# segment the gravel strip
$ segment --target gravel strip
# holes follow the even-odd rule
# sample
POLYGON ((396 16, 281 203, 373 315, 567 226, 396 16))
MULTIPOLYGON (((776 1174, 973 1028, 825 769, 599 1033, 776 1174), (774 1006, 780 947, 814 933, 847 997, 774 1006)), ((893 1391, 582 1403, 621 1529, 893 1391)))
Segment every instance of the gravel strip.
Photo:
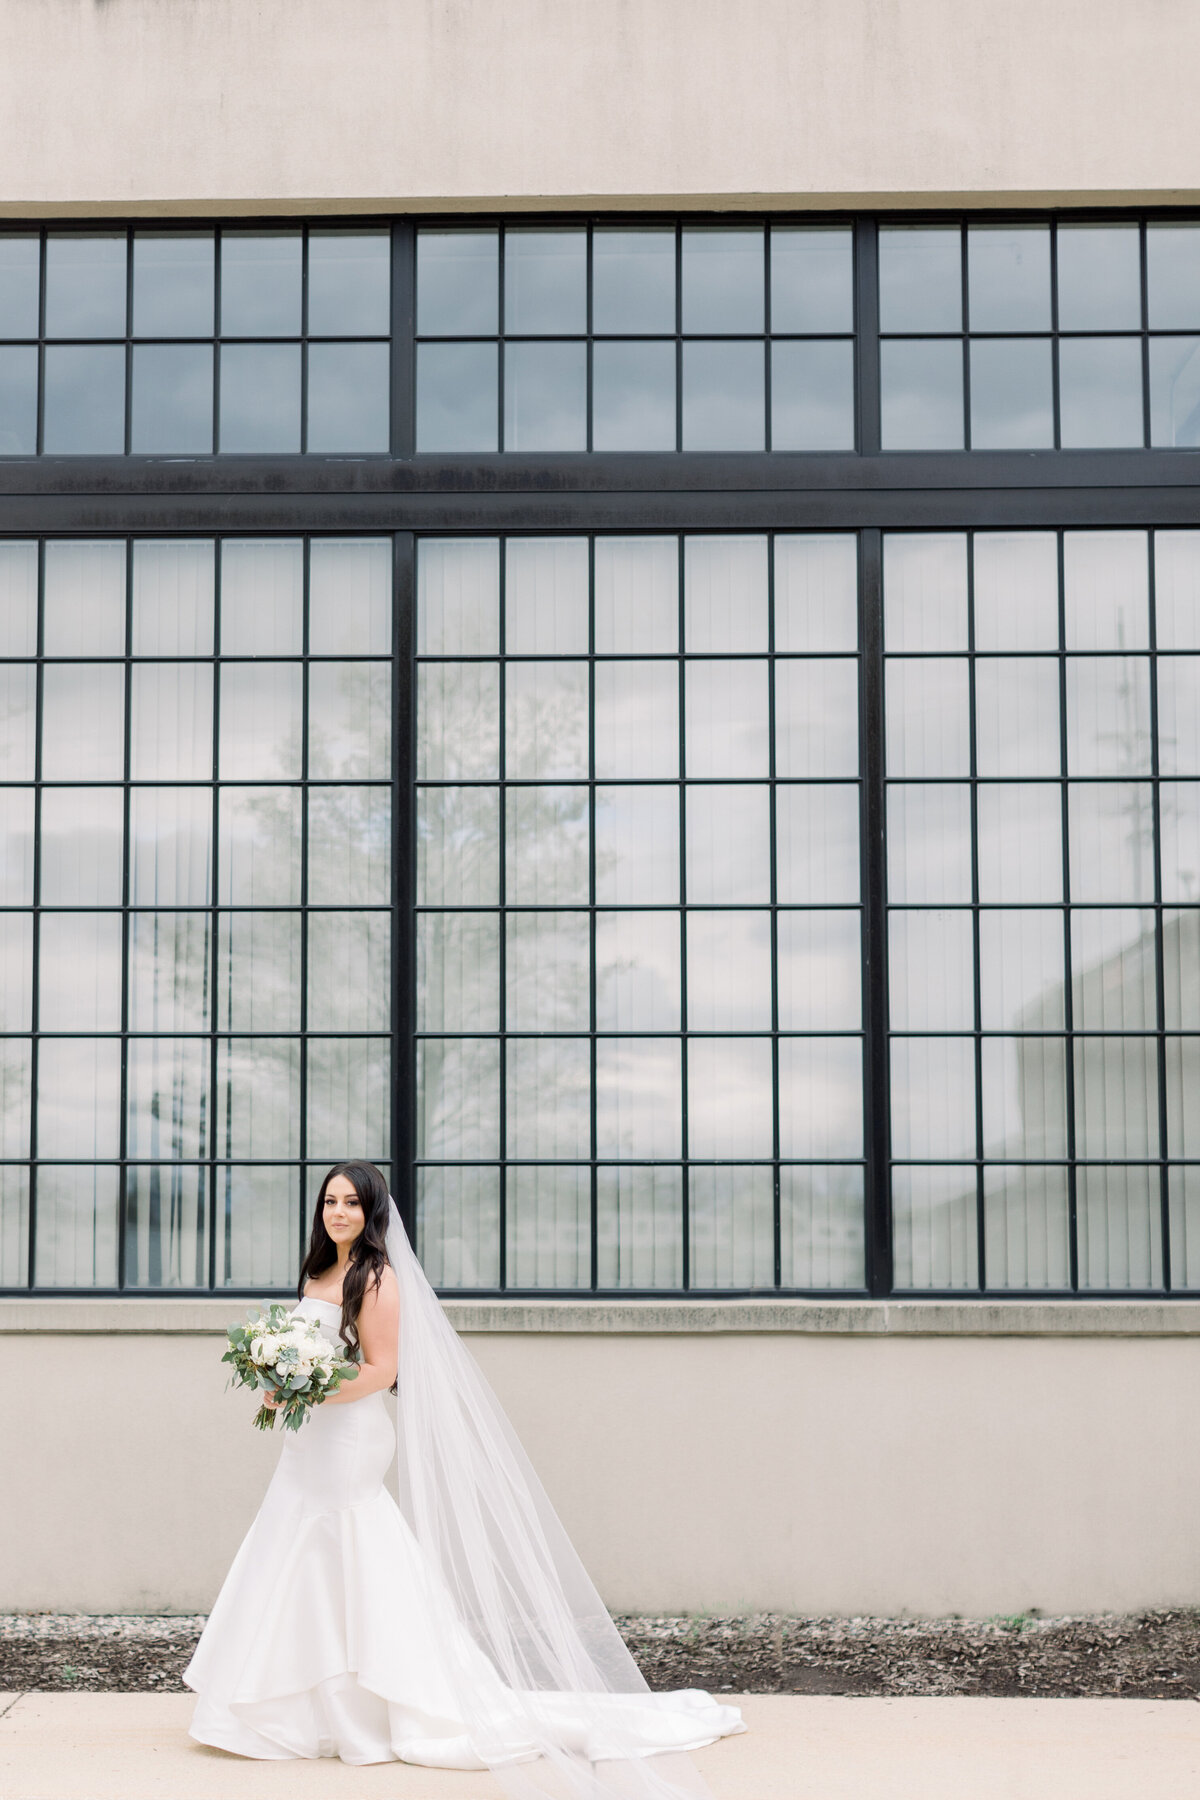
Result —
MULTIPOLYGON (((620 1615, 616 1621, 653 1690, 698 1686, 714 1692, 921 1696, 1063 1696, 1200 1699, 1200 1611, 1173 1610, 1123 1616, 1045 1618, 1029 1615, 983 1620, 802 1619, 764 1613, 745 1617, 620 1615)), ((0 1691, 178 1691, 205 1616, 35 1615, 0 1615, 0 1691)))

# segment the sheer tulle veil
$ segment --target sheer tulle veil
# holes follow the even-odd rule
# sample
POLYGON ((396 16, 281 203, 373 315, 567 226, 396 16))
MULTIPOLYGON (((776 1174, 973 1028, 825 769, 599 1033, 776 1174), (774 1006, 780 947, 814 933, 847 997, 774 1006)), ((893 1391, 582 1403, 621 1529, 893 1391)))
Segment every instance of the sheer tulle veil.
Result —
POLYGON ((399 1284, 400 1306, 397 1418, 399 1503, 422 1548, 446 1584, 458 1614, 509 1690, 512 1710, 499 1720, 465 1664, 455 1676, 461 1713, 479 1753, 515 1800, 615 1800, 707 1800, 709 1790, 687 1756, 677 1751, 648 1755, 636 1748, 630 1726, 649 1690, 564 1530, 498 1401, 451 1325, 422 1270, 392 1199, 386 1249, 399 1284), (511 1755, 514 1740, 531 1746, 520 1760, 511 1755), (571 1729, 555 1728, 569 1714, 571 1729))

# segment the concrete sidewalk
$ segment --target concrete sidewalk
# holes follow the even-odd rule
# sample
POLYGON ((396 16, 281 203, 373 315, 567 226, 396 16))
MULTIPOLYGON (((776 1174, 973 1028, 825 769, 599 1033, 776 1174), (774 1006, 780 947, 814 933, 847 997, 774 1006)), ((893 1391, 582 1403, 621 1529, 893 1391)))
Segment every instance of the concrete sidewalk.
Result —
MULTIPOLYGON (((917 1699, 752 1696, 740 1700, 750 1731, 698 1753, 696 1761, 718 1800, 1147 1800, 1181 1800, 1200 1792, 1200 1704, 1184 1701, 917 1699)), ((38 1694, 0 1696, 0 1796, 7 1800, 286 1800, 498 1800, 501 1791, 489 1775, 420 1770, 396 1763, 354 1769, 337 1762, 250 1762, 196 1745, 185 1735, 193 1701, 189 1695, 38 1694)))

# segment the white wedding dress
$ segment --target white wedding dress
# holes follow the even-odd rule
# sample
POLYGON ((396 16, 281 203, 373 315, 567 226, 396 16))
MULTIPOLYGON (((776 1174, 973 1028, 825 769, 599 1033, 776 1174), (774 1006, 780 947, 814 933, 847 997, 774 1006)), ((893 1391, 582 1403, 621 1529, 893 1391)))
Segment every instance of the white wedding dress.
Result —
MULTIPOLYGON (((397 1760, 433 1767, 477 1770, 486 1766, 461 1703, 465 1670, 471 1689, 471 1720, 486 1721, 489 1765, 494 1766, 496 1743, 514 1763, 539 1756, 530 1729, 587 1762, 696 1749, 745 1728, 739 1712, 699 1691, 588 1694, 540 1693, 517 1697, 464 1627, 438 1567, 428 1558, 383 1481, 397 1447, 389 1396, 379 1393, 343 1405, 318 1407, 297 1433, 289 1433, 262 1506, 238 1552, 183 1680, 199 1694, 190 1734, 203 1743, 259 1760, 335 1756, 352 1765, 397 1760)), ((337 1343, 341 1309, 334 1303, 305 1296, 295 1312, 318 1320, 324 1336, 337 1343)))

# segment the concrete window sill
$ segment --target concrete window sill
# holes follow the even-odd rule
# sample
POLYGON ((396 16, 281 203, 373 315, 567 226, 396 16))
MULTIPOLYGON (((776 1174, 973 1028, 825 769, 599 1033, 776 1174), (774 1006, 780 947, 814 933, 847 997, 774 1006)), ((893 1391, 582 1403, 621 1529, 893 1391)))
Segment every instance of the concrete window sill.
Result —
MULTIPOLYGON (((744 1334, 761 1333, 849 1336, 1103 1336, 1170 1337, 1200 1336, 1200 1305, 1193 1299, 1004 1300, 861 1300, 779 1299, 767 1297, 720 1300, 675 1297, 642 1301, 579 1299, 460 1299, 445 1302, 450 1321, 462 1333, 554 1333, 580 1335, 744 1334)), ((0 1333, 220 1335, 256 1305, 244 1299, 147 1297, 81 1298, 12 1298, 0 1300, 0 1333)))

